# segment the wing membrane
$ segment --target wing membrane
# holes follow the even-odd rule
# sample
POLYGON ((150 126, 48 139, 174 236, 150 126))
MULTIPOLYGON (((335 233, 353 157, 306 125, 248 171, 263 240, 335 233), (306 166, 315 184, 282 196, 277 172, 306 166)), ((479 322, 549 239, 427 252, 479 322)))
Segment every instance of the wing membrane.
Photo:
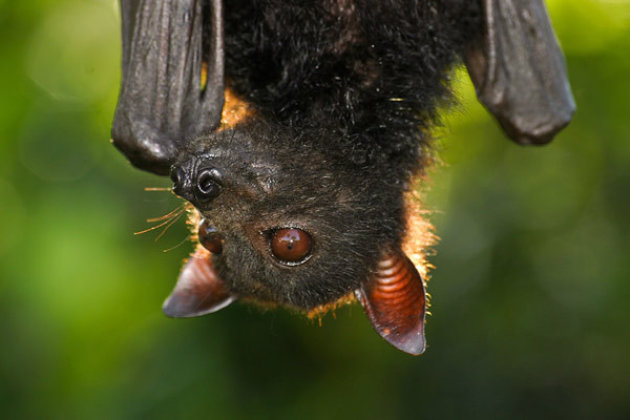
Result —
POLYGON ((542 0, 484 0, 486 29, 483 39, 470 50, 465 60, 479 99, 498 120, 505 131, 512 139, 521 144, 544 144, 552 140, 555 134, 568 124, 575 110, 575 106, 570 88, 563 54, 558 44, 542 0))
POLYGON ((123 59, 121 90, 112 128, 112 138, 114 143, 136 167, 160 174, 166 174, 177 155, 192 138, 208 133, 219 125, 224 97, 222 0, 205 1, 201 0, 121 0, 123 59), (207 66, 207 81, 202 89, 202 62, 207 66))

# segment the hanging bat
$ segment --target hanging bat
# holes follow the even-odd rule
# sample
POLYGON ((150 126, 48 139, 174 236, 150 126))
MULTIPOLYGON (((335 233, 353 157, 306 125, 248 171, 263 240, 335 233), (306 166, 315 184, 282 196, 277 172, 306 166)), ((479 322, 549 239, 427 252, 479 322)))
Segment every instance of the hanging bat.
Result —
POLYGON ((113 142, 137 168, 172 177, 174 192, 191 203, 198 247, 183 267, 175 288, 162 309, 171 317, 190 317, 214 312, 237 300, 287 306, 304 312, 319 311, 356 297, 376 331, 391 344, 409 354, 420 354, 425 350, 424 325, 426 304, 425 285, 426 265, 421 248, 426 245, 426 223, 418 220, 412 197, 413 182, 431 161, 430 129, 437 119, 436 108, 450 101, 447 79, 452 66, 464 60, 480 100, 496 118, 509 137, 521 144, 545 144, 568 123, 575 109, 562 56, 542 0, 409 0, 387 1, 324 0, 308 2, 281 0, 121 0, 123 57, 121 90, 112 130, 113 142))

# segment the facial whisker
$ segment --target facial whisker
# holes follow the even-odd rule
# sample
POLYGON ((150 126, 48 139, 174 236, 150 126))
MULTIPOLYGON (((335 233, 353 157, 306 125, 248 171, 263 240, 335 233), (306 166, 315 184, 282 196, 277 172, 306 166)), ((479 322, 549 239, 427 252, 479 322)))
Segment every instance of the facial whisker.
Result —
POLYGON ((179 216, 184 210, 185 212, 185 206, 181 205, 165 215, 159 217, 151 218, 147 219, 147 222, 152 223, 170 219, 173 217, 179 216))
POLYGON ((172 247, 164 250, 162 252, 166 253, 171 251, 179 247, 183 244, 189 241, 191 237, 191 235, 188 235, 181 241, 172 247))
POLYGON ((160 217, 147 219, 147 222, 151 223, 158 222, 163 222, 151 227, 141 231, 133 233, 134 235, 138 235, 146 233, 160 228, 164 226, 169 225, 173 220, 177 220, 186 210, 186 206, 182 205, 173 210, 167 214, 160 217))
POLYGON ((138 235, 150 232, 151 231, 158 229, 170 223, 172 221, 169 219, 157 225, 153 226, 141 231, 135 232, 134 231, 134 235, 138 235))
POLYGON ((170 192, 172 191, 172 187, 145 187, 144 190, 149 192, 158 191, 162 192, 163 191, 170 192))
POLYGON ((183 213, 183 211, 182 211, 177 214, 177 215, 172 217, 171 219, 166 221, 163 225, 165 225, 163 230, 156 236, 155 241, 156 242, 161 238, 162 238, 168 229, 177 222, 183 213))

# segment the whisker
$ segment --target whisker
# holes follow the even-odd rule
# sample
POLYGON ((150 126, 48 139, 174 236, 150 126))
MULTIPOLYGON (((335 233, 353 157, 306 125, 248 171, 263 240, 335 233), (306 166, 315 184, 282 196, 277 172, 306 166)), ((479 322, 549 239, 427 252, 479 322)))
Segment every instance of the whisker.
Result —
POLYGON ((168 229, 178 221, 183 213, 184 212, 181 212, 175 216, 169 220, 168 220, 163 224, 162 225, 166 224, 165 225, 164 229, 156 236, 155 241, 156 242, 161 238, 162 238, 168 229))
POLYGON ((171 222, 171 219, 169 219, 157 225, 153 226, 141 231, 135 232, 134 231, 134 235, 138 235, 150 232, 168 224, 171 222))
POLYGON ((168 225, 174 220, 176 221, 186 210, 186 206, 182 205, 173 210, 167 214, 163 216, 154 218, 147 219, 147 222, 151 223, 158 222, 163 222, 151 227, 141 231, 133 233, 137 235, 149 232, 158 229, 163 226, 168 225))
POLYGON ((180 206, 176 208, 170 212, 165 215, 159 217, 151 218, 147 219, 147 222, 151 223, 158 222, 160 221, 169 219, 176 216, 179 216, 181 212, 185 211, 185 205, 180 205, 180 206))
POLYGON ((179 247, 186 242, 190 240, 191 236, 192 235, 189 235, 186 237, 181 241, 177 244, 170 248, 163 250, 162 252, 166 253, 171 251, 179 247))
POLYGON ((144 191, 168 191, 168 192, 172 191, 172 187, 146 187, 145 186, 144 191))

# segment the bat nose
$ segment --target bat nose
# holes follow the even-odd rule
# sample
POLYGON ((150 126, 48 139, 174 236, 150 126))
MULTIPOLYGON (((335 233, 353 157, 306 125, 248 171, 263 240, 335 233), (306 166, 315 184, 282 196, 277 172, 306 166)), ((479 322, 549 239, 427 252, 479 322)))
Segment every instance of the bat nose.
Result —
POLYGON ((222 179, 221 174, 216 168, 205 168, 197 170, 175 165, 171 167, 170 177, 173 182, 173 192, 181 197, 190 201, 195 205, 200 204, 206 204, 215 198, 220 194, 222 186, 222 179))
POLYGON ((189 177, 185 169, 179 166, 172 165, 170 172, 170 178, 173 183, 173 192, 179 196, 186 199, 190 200, 191 196, 190 192, 191 192, 189 177))
POLYGON ((215 198, 220 194, 222 186, 221 174, 217 169, 211 168, 199 170, 196 178, 195 193, 196 198, 201 202, 208 202, 215 198))

